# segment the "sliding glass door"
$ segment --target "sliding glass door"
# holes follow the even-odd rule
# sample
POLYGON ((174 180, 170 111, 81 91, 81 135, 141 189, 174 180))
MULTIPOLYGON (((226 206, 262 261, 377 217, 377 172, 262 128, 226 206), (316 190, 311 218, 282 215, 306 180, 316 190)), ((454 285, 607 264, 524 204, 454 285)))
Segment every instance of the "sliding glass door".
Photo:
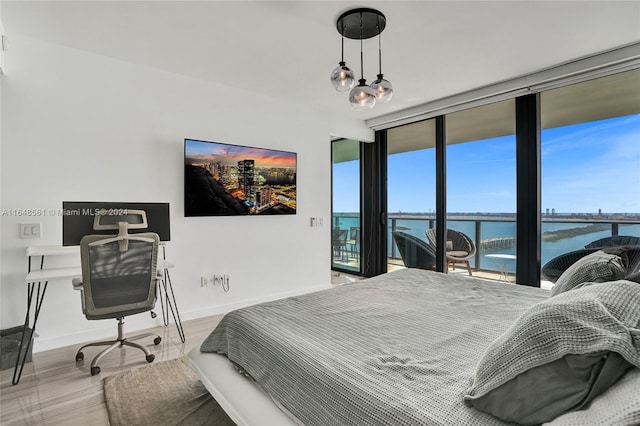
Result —
POLYGON ((449 251, 461 252, 449 266, 464 273, 482 276, 486 278, 514 281, 516 261, 516 149, 515 126, 515 101, 511 99, 446 115, 446 190, 447 222, 449 251), (466 241, 455 232, 463 234, 470 243, 470 248, 466 241))
POLYGON ((427 120, 391 129, 387 133, 387 241, 388 271, 405 266, 393 236, 394 231, 403 232, 426 242, 426 230, 434 226, 435 212, 435 120, 427 120))
POLYGON ((360 156, 360 142, 349 139, 341 139, 332 142, 332 221, 331 225, 332 239, 332 269, 359 274, 362 270, 361 263, 361 255, 362 249, 361 240, 361 198, 360 191, 361 187, 360 170, 361 165, 360 156))

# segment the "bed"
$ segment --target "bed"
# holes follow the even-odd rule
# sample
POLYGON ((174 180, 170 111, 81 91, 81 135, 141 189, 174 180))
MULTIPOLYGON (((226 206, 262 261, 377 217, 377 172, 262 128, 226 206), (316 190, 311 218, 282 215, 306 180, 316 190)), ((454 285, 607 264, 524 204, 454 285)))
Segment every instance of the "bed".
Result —
MULTIPOLYGON (((503 371, 518 371, 519 366, 509 357, 496 356, 496 351, 515 352, 504 348, 518 347, 512 337, 504 338, 511 331, 521 334, 522 328, 513 330, 533 307, 547 304, 551 293, 547 290, 415 269, 405 269, 331 289, 242 308, 227 314, 203 344, 189 353, 187 361, 217 401, 237 424, 409 425, 422 424, 445 425, 496 425, 515 424, 508 415, 492 413, 490 396, 495 399, 492 387, 522 394, 522 389, 508 389, 503 371), (496 359, 506 358, 507 366, 496 364, 496 359)), ((590 406, 605 407, 602 411, 605 421, 612 420, 607 411, 614 407, 616 418, 629 425, 640 422, 640 401, 627 395, 640 395, 640 350, 636 359, 633 351, 640 347, 640 332, 637 341, 627 335, 617 343, 631 351, 624 357, 602 356, 605 369, 617 371, 613 386, 591 402, 590 406)), ((580 424, 583 410, 555 417, 558 425, 570 414, 569 424, 580 424)), ((539 418, 534 416, 517 423, 540 424, 539 418)), ((638 290, 638 311, 631 314, 640 317, 640 294, 638 290)), ((535 395, 524 399, 538 399, 535 395)))

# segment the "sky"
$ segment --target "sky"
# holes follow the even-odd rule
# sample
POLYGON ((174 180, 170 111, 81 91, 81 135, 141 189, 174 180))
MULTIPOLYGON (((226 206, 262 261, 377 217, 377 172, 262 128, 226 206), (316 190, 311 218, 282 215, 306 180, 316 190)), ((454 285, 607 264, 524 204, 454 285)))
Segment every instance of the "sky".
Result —
POLYGON ((185 142, 185 159, 191 163, 198 164, 218 161, 228 165, 236 165, 238 161, 249 159, 254 159, 256 167, 296 168, 296 163, 297 157, 296 153, 258 148, 212 142, 196 141, 187 139, 185 142))
MULTIPOLYGON (((542 211, 554 209, 558 213, 598 213, 599 208, 604 213, 640 213, 640 114, 543 130, 541 139, 542 169, 542 211)), ((451 145, 447 149, 447 208, 448 212, 481 213, 513 213, 516 209, 516 193, 515 135, 451 145)), ((388 156, 388 212, 427 213, 435 210, 435 149, 428 149, 388 156)), ((359 187, 358 178, 358 161, 334 164, 333 212, 357 212, 359 187)))

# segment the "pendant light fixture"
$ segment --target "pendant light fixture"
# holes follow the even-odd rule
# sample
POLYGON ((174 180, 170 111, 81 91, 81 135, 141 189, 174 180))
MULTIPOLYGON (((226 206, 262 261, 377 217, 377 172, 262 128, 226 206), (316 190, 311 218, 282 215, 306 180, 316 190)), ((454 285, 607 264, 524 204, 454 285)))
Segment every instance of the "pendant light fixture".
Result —
POLYGON ((342 51, 341 60, 338 66, 332 71, 330 79, 333 85, 336 90, 342 92, 350 90, 354 87, 355 83, 355 79, 353 71, 347 67, 344 61, 344 37, 342 37, 342 51))
POLYGON ((349 102, 356 110, 370 110, 375 106, 376 100, 376 95, 374 90, 366 84, 366 80, 364 77, 363 66, 363 62, 362 39, 361 40, 361 47, 360 51, 361 61, 361 78, 358 85, 349 92, 349 102))
POLYGON ((371 88, 374 90, 377 102, 382 103, 386 103, 392 98, 393 94, 393 89, 391 84, 388 80, 384 79, 384 76, 382 72, 381 57, 381 30, 378 34, 379 62, 379 72, 375 81, 371 84, 371 88))
POLYGON ((342 59, 337 68, 331 73, 331 81, 336 90, 343 91, 351 89, 349 96, 349 101, 354 108, 360 110, 370 110, 377 102, 384 103, 391 99, 393 92, 391 83, 383 77, 381 66, 381 46, 380 35, 386 26, 386 18, 380 11, 368 8, 358 8, 346 11, 337 20, 336 27, 342 38, 342 59), (369 86, 364 78, 363 59, 363 40, 371 38, 378 35, 379 61, 379 73, 376 80, 369 86), (361 75, 358 86, 354 87, 355 79, 351 70, 344 64, 344 37, 360 41, 360 55, 361 75))

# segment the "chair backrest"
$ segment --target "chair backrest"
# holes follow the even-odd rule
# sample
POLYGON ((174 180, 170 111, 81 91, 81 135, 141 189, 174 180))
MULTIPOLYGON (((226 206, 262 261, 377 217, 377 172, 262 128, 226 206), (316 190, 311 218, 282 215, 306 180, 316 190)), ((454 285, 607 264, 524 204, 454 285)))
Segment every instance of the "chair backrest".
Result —
POLYGON ((332 242, 333 246, 339 246, 346 245, 347 235, 348 235, 348 231, 343 229, 333 229, 332 238, 332 242))
POLYGON ((588 249, 591 248, 599 248, 615 246, 640 246, 640 237, 632 236, 626 236, 614 235, 616 236, 605 237, 587 244, 584 248, 588 249))
MULTIPOLYGON (((447 229, 447 251, 453 250, 454 251, 463 251, 468 253, 464 258, 470 258, 474 256, 477 250, 475 243, 464 233, 451 229, 447 229)), ((436 228, 430 228, 425 231, 426 235, 430 242, 435 247, 436 245, 436 228)))
MULTIPOLYGON (((552 282, 556 282, 563 272, 581 258, 602 249, 600 248, 589 248, 572 251, 562 254, 552 259, 543 266, 541 272, 543 277, 552 282)), ((622 248, 626 249, 622 255, 626 262, 627 270, 624 279, 640 283, 640 247, 637 246, 627 247, 622 248)))
POLYGON ((358 227, 351 227, 350 229, 349 238, 351 240, 355 240, 353 241, 359 242, 360 236, 360 228, 358 227))
POLYGON ((436 266, 435 248, 427 242, 416 237, 401 231, 394 231, 392 235, 405 266, 409 268, 432 269, 436 266))
POLYGON ((120 239, 104 235, 89 235, 82 238, 81 248, 83 311, 88 319, 116 318, 149 310, 154 307, 156 298, 157 260, 159 237, 154 233, 139 233, 127 237, 128 248, 121 252, 120 239))

